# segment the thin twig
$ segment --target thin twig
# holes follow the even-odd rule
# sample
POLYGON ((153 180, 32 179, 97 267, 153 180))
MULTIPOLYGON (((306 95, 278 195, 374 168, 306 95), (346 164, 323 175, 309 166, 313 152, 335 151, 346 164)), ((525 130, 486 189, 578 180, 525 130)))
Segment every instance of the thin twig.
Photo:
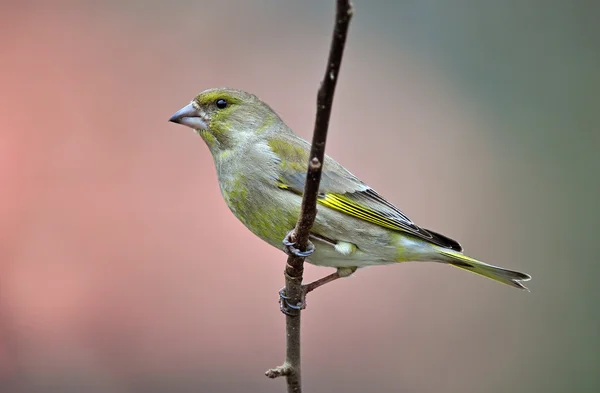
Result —
MULTIPOLYGON (((317 110, 307 175, 299 218, 291 238, 295 243, 295 247, 303 252, 307 249, 310 231, 317 214, 316 204, 324 159, 327 134, 334 94, 342 59, 349 25, 354 10, 349 0, 337 0, 335 24, 325 76, 319 88, 317 99, 317 110)), ((267 371, 266 375, 271 378, 286 376, 288 389, 288 393, 301 393, 300 309, 290 315, 286 315, 286 359, 283 365, 267 371)), ((303 300, 303 290, 302 285, 304 257, 289 256, 285 271, 285 293, 289 304, 300 304, 303 300)))

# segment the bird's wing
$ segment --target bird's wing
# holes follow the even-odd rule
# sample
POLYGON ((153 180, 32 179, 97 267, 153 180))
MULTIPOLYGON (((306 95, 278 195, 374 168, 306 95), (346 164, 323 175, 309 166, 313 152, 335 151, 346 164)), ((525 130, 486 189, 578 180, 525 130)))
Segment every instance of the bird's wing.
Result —
MULTIPOLYGON (((365 184, 330 157, 326 156, 319 189, 318 203, 362 220, 393 230, 407 233, 437 245, 458 251, 462 251, 460 244, 454 240, 432 231, 421 228, 414 223, 396 207, 382 197, 374 190, 365 184)), ((280 175, 278 181, 278 187, 298 194, 303 194, 310 148, 310 144, 297 136, 288 134, 269 138, 268 143, 277 158, 280 175)))

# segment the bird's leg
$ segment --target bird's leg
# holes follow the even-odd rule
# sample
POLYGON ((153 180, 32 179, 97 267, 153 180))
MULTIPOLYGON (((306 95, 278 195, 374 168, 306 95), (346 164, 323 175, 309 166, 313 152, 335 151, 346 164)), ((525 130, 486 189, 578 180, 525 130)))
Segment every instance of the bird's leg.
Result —
POLYGON ((288 309, 292 309, 296 311, 306 309, 306 295, 319 287, 336 280, 340 278, 348 277, 356 271, 358 267, 343 267, 337 269, 335 272, 319 279, 311 282, 302 286, 303 291, 300 303, 293 305, 288 302, 289 297, 286 296, 285 291, 285 287, 280 290, 280 310, 287 315, 292 315, 288 309))
POLYGON ((292 239, 292 235, 295 230, 290 230, 286 235, 283 241, 284 247, 284 252, 290 256, 301 257, 308 257, 314 252, 315 248, 312 242, 308 241, 307 246, 307 251, 301 251, 295 247, 296 243, 292 239))
POLYGON ((307 293, 311 292, 319 287, 336 280, 342 277, 338 272, 339 271, 337 271, 333 273, 311 282, 307 284, 303 285, 304 294, 306 295, 307 293))
POLYGON ((326 284, 336 280, 340 278, 344 278, 349 276, 353 274, 357 269, 357 267, 338 267, 335 273, 333 273, 319 279, 311 282, 302 286, 303 287, 304 297, 308 293, 326 284))

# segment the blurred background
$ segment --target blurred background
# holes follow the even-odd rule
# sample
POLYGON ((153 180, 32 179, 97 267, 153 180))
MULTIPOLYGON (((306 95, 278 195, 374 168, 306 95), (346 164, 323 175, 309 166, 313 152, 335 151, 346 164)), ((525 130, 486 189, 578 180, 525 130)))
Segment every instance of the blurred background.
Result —
MULTIPOLYGON (((126 1, 0 2, 0 392, 283 392, 284 380, 269 381, 262 372, 281 363, 284 355, 284 319, 278 308, 278 290, 283 284, 284 254, 258 240, 235 219, 221 199, 211 156, 200 137, 166 120, 206 87, 229 86, 251 91, 270 104, 299 135, 309 138, 313 127, 316 91, 323 73, 333 22, 334 1, 126 1)), ((334 107, 327 152, 397 205, 417 223, 460 240, 471 256, 533 275, 528 294, 449 267, 431 263, 369 268, 311 294, 303 320, 303 371, 305 392, 598 392, 600 385, 600 306, 598 245, 600 185, 600 4, 593 1, 357 0, 334 107)), ((329 269, 307 266, 308 280, 330 273, 329 269)))

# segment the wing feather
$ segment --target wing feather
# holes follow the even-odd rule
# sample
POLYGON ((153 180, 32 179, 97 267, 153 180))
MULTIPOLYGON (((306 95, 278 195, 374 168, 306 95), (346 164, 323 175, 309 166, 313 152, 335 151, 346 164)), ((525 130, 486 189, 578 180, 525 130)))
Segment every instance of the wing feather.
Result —
MULTIPOLYGON (((412 235, 437 245, 462 252, 462 248, 458 242, 435 232, 424 229, 418 226, 396 207, 381 196, 374 190, 365 184, 330 157, 326 156, 319 190, 318 203, 322 205, 382 227, 412 235)), ((279 187, 301 195, 303 193, 310 148, 309 143, 292 134, 275 137, 268 142, 277 157, 280 170, 279 187)))

